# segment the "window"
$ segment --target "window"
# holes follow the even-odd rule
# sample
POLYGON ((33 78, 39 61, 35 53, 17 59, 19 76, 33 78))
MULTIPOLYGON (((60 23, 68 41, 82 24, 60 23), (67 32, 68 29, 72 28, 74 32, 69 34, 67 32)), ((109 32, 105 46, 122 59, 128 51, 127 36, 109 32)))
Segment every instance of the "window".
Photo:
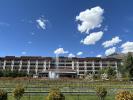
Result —
POLYGON ((87 67, 87 70, 92 70, 92 67, 87 67))
POLYGON ((84 70, 84 68, 82 67, 80 67, 79 70, 84 70))

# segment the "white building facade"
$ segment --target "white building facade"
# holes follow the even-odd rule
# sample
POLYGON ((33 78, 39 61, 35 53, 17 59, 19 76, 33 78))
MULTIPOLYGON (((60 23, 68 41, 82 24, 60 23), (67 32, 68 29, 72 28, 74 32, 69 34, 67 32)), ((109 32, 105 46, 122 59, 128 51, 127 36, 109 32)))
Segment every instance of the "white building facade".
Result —
POLYGON ((58 60, 58 67, 57 65, 56 58, 50 57, 44 57, 38 56, 40 57, 28 56, 23 56, 19 57, 11 56, 7 56, 5 57, 1 57, 0 60, 0 70, 6 70, 17 71, 26 72, 28 74, 34 74, 38 75, 40 73, 46 72, 46 73, 50 71, 57 71, 61 73, 75 73, 76 75, 77 76, 86 75, 90 73, 91 74, 98 74, 101 69, 107 67, 111 67, 115 69, 117 72, 117 69, 121 61, 120 59, 112 58, 105 58, 93 57, 81 58, 77 58, 59 57, 58 60))

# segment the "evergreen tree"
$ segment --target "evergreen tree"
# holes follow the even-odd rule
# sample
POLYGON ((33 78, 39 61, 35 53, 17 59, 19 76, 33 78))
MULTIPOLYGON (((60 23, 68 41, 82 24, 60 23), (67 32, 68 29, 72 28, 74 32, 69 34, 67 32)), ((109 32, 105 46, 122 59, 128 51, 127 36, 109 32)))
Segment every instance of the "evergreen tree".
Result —
POLYGON ((107 71, 107 74, 109 78, 110 79, 116 76, 116 72, 114 68, 110 67, 108 67, 106 73, 107 71))
POLYGON ((127 57, 125 58, 124 65, 125 72, 127 73, 129 78, 133 78, 133 58, 131 53, 128 53, 127 57))

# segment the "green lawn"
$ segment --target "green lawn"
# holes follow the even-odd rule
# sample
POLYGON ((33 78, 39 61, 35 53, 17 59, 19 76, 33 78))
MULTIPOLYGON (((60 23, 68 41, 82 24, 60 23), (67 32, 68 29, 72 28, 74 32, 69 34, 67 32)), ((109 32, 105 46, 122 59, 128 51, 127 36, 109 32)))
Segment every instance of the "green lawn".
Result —
MULTIPOLYGON (((108 94, 113 96, 107 96, 105 100, 115 100, 114 98, 117 91, 122 89, 126 90, 131 91, 133 92, 133 83, 128 81, 96 81, 92 82, 84 80, 78 80, 80 79, 74 80, 52 80, 36 79, 30 78, 32 79, 26 78, 0 78, 0 89, 3 89, 11 93, 17 84, 21 84, 25 87, 25 91, 28 92, 32 93, 31 94, 30 96, 25 96, 20 100, 45 100, 46 94, 42 93, 43 92, 47 92, 49 91, 51 87, 59 87, 62 92, 67 92, 70 94, 66 95, 65 96, 66 100, 98 100, 97 97, 96 95, 95 97, 95 88, 98 86, 103 86, 107 88, 108 94), (81 95, 81 93, 78 93, 80 94, 79 97, 77 93, 76 95, 71 95, 73 94, 69 92, 87 92, 88 94, 81 95), (37 94, 36 94, 32 92, 37 92, 37 94), (92 93, 94 95, 92 95, 88 93, 92 93)), ((13 100, 15 99, 11 96, 7 97, 10 98, 7 100, 13 100)), ((26 92, 25 95, 27 95, 26 92)))
MULTIPOLYGON (((71 95, 67 95, 66 97, 65 95, 65 100, 98 100, 98 98, 96 96, 86 95, 75 96, 71 95)), ((25 96, 20 100, 45 100, 46 96, 25 96)), ((111 96, 107 96, 105 100, 114 100, 114 97, 111 96)), ((13 100, 15 99, 11 96, 10 95, 8 100, 13 100)))

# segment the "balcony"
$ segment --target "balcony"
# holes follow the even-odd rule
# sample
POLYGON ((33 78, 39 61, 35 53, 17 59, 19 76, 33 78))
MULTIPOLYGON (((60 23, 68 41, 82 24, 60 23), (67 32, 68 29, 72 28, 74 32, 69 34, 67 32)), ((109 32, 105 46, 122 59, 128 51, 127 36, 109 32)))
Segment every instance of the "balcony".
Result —
POLYGON ((93 69, 97 70, 100 70, 100 67, 96 67, 93 69))
POLYGON ((85 68, 81 67, 83 68, 79 68, 79 70, 85 70, 85 68))
POLYGON ((87 67, 87 70, 92 70, 94 68, 91 67, 87 67))
POLYGON ((88 64, 85 66, 92 66, 92 64, 88 64))

